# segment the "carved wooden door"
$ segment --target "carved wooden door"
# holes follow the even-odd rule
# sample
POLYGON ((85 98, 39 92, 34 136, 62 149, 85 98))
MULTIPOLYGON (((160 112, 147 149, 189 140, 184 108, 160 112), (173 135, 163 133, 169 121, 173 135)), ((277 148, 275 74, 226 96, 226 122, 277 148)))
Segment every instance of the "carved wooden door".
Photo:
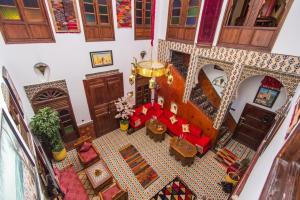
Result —
POLYGON ((256 150, 270 129, 274 122, 275 117, 275 113, 263 109, 249 104, 246 104, 235 131, 233 138, 239 142, 255 150, 256 150))
POLYGON ((115 118, 116 113, 116 109, 114 103, 115 100, 124 95, 123 86, 123 77, 122 73, 118 73, 111 75, 103 75, 96 77, 87 79, 83 81, 84 83, 85 90, 91 117, 94 123, 95 128, 96 132, 96 136, 99 137, 111 131, 115 130, 118 126, 118 122, 115 118))

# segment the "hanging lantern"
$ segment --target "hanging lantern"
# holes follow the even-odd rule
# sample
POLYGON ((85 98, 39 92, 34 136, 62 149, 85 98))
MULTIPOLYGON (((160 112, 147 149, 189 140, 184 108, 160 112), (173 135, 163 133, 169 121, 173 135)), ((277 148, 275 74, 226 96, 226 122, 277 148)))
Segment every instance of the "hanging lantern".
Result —
POLYGON ((135 77, 136 79, 135 74, 134 76, 133 74, 129 76, 129 82, 132 86, 135 82, 135 77))
POLYGON ((155 80, 153 79, 155 78, 151 78, 149 81, 149 87, 150 89, 154 89, 156 84, 155 80))

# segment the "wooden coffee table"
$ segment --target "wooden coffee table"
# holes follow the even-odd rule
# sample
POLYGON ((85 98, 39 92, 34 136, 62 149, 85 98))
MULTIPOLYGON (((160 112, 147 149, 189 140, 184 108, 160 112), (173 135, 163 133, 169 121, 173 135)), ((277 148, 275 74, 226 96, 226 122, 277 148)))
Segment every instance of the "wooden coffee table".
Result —
POLYGON ((182 162, 180 163, 184 166, 189 165, 187 166, 191 166, 193 164, 197 151, 196 146, 187 141, 183 139, 179 139, 178 137, 172 137, 170 141, 170 145, 169 152, 171 156, 175 155, 175 159, 182 162))
POLYGON ((149 119, 145 124, 146 128, 146 134, 156 142, 159 141, 161 142, 162 141, 165 139, 165 133, 167 129, 166 125, 157 120, 153 120, 149 119))
POLYGON ((111 185, 113 181, 113 177, 111 174, 111 173, 106 166, 106 165, 102 159, 91 166, 85 169, 85 172, 87 177, 96 193, 97 193, 109 185, 111 185), (95 173, 96 168, 97 169, 100 170, 100 174, 97 176, 95 173))

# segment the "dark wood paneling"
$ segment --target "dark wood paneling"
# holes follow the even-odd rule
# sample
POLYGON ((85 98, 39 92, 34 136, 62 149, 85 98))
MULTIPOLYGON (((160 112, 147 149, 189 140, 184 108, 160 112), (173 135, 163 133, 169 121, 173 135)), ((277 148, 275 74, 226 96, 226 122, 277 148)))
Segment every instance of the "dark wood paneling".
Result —
POLYGON ((94 9, 96 18, 95 24, 91 24, 87 23, 87 21, 84 8, 84 1, 80 0, 80 7, 83 25, 84 26, 85 38, 87 42, 100 41, 110 41, 115 40, 114 27, 113 17, 112 10, 112 1, 107 1, 108 23, 101 23, 100 17, 100 9, 97 0, 92 0, 92 3, 89 5, 92 5, 94 9))
POLYGON ((170 85, 167 84, 166 77, 161 77, 157 79, 157 81, 160 87, 158 91, 158 95, 163 96, 165 101, 164 104, 164 109, 170 109, 171 102, 176 102, 178 106, 178 115, 186 119, 191 123, 199 127, 203 130, 203 134, 208 136, 215 142, 217 135, 217 131, 213 127, 213 123, 209 117, 195 105, 189 101, 187 103, 183 103, 182 100, 183 95, 185 86, 185 81, 181 75, 177 71, 173 66, 170 71, 174 77, 174 82, 170 85))
MULTIPOLYGON (((189 6, 189 0, 185 0, 181 1, 181 9, 179 22, 180 23, 175 25, 171 24, 172 12, 173 4, 173 0, 170 0, 169 4, 168 23, 166 38, 167 40, 182 41, 190 43, 194 43, 196 31, 196 29, 198 22, 198 15, 197 15, 195 23, 196 24, 192 26, 186 25, 187 15, 188 10, 189 6)), ((200 7, 201 1, 199 0, 198 9, 200 13, 200 7)))
POLYGON ((250 104, 246 104, 234 134, 233 138, 239 142, 255 150, 256 150, 263 140, 271 127, 273 125, 275 117, 276 114, 270 111, 254 106, 250 104))
MULTIPOLYGON (((15 6, 12 6, 12 8, 16 8, 16 12, 18 12, 20 19, 13 20, 5 19, 0 13, 0 27, 4 40, 6 44, 30 43, 51 42, 55 42, 49 19, 45 8, 45 4, 43 0, 37 0, 37 6, 29 9, 25 8, 22 0, 14 0, 15 6)), ((2 8, 5 8, 6 6, 1 5, 2 8)))
POLYGON ((284 22, 287 14, 292 4, 293 0, 287 0, 285 9, 283 14, 279 22, 276 27, 267 27, 255 26, 256 20, 264 1, 258 0, 250 0, 248 7, 248 13, 244 22, 243 26, 231 26, 227 25, 229 17, 232 11, 233 0, 229 0, 225 14, 221 31, 219 36, 218 45, 233 48, 239 48, 252 50, 267 51, 271 51, 274 44, 284 22))
POLYGON ((115 120, 116 110, 115 106, 113 102, 119 98, 124 96, 123 81, 123 73, 109 73, 107 74, 102 74, 98 76, 91 77, 83 81, 85 89, 88 104, 91 117, 93 121, 97 138, 113 130, 117 129, 118 125, 118 120, 115 120))

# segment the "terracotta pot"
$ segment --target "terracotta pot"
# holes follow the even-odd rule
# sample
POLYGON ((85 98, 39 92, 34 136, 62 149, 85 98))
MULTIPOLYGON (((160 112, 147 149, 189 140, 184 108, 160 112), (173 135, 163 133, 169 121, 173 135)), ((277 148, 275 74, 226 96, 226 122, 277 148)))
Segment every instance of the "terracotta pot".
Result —
POLYGON ((64 147, 60 152, 56 152, 52 151, 53 158, 57 161, 60 161, 65 159, 67 155, 66 149, 64 147))

